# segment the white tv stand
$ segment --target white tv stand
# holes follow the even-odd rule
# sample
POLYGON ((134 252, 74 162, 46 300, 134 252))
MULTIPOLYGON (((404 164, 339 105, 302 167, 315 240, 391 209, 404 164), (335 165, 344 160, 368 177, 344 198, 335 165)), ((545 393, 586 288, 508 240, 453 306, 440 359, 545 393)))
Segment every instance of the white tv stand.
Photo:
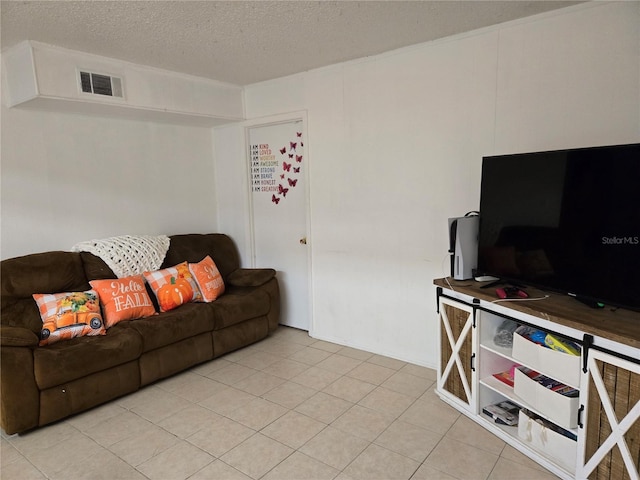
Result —
POLYGON ((607 308, 594 310, 567 296, 527 288, 530 298, 550 296, 540 301, 496 302, 495 288, 481 289, 479 282, 437 279, 434 283, 437 287, 439 322, 439 358, 437 392, 440 398, 561 478, 572 479, 640 480, 640 313, 622 309, 607 308), (497 346, 494 341, 495 334, 505 318, 574 341, 581 346, 580 357, 540 347, 530 342, 518 342, 517 348, 497 346), (572 400, 520 378, 514 388, 492 376, 508 369, 515 364, 530 368, 579 390, 579 397, 572 400), (482 412, 484 407, 507 399, 526 410, 521 410, 518 426, 501 425, 482 412), (564 428, 565 434, 558 433, 549 424, 545 427, 523 415, 525 411, 534 418, 538 416, 564 428), (534 349, 523 352, 522 347, 534 349))

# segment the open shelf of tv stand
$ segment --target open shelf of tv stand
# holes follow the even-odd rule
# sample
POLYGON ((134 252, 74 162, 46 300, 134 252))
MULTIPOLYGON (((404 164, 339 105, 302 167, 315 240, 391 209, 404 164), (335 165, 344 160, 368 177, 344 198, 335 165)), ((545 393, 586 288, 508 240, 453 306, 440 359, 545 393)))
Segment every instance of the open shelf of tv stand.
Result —
MULTIPOLYGON (((606 306, 602 309, 596 309, 590 308, 569 296, 528 287, 529 301, 504 302, 494 303, 497 308, 503 307, 507 311, 515 311, 545 320, 595 336, 640 350, 640 313, 624 309, 618 309, 606 306), (530 300, 547 296, 544 300, 530 300)), ((448 290, 454 290, 476 299, 489 303, 499 300, 494 289, 484 289, 480 287, 484 284, 472 280, 464 281, 458 281, 448 278, 450 285, 443 279, 434 280, 434 284, 448 290)))
MULTIPOLYGON (((562 478, 587 478, 608 479, 639 478, 640 460, 640 313, 619 309, 592 309, 570 297, 527 288, 530 298, 545 298, 523 302, 498 302, 494 289, 481 289, 479 282, 438 279, 434 282, 438 289, 440 363, 438 369, 437 392, 442 399, 481 425, 562 478), (509 399, 535 416, 551 421, 543 405, 539 411, 531 405, 530 399, 517 396, 515 390, 492 376, 514 365, 531 366, 516 359, 511 348, 495 345, 493 338, 496 329, 504 318, 573 340, 582 345, 581 354, 568 363, 573 374, 570 386, 580 390, 579 399, 569 417, 551 423, 565 428, 566 433, 553 440, 560 443, 552 447, 530 441, 517 426, 499 425, 482 412, 483 407, 509 399), (607 407, 615 412, 615 419, 607 418, 607 407), (570 417, 571 425, 565 423, 570 417)), ((535 429, 540 428, 525 416, 523 424, 535 429)), ((549 372, 541 371, 545 375, 555 378, 552 365, 549 372)), ((549 432, 543 431, 541 437, 547 438, 549 432)))

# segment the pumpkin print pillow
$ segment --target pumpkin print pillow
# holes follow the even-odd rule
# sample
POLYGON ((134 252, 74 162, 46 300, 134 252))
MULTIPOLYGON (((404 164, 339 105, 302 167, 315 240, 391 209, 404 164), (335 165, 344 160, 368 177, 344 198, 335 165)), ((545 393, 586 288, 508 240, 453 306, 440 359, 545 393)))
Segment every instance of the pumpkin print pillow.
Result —
POLYGON ((185 303, 193 301, 201 301, 202 297, 198 288, 188 267, 188 263, 185 261, 175 266, 164 269, 151 272, 144 272, 143 276, 150 286, 155 295, 161 311, 164 312, 172 310, 185 303))
POLYGON ((203 260, 198 263, 188 265, 190 271, 201 293, 202 301, 207 302, 212 302, 225 292, 225 286, 222 277, 214 261, 210 256, 206 256, 203 260))
POLYGON ((51 294, 32 294, 36 302, 43 322, 39 343, 41 346, 53 344, 59 341, 80 336, 90 336, 105 335, 106 331, 104 326, 99 304, 99 298, 97 292, 93 290, 82 292, 71 292, 51 294))
POLYGON ((99 293, 100 302, 104 315, 106 328, 109 328, 121 321, 148 317, 156 314, 155 309, 147 292, 142 275, 135 275, 133 276, 116 279, 96 280, 90 281, 91 287, 99 293))

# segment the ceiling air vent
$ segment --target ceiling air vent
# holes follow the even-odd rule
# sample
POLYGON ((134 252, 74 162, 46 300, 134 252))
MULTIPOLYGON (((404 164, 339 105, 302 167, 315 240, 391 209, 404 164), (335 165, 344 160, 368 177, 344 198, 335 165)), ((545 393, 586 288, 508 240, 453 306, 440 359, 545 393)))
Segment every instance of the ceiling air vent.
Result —
POLYGON ((80 80, 82 92, 93 94, 123 98, 122 87, 122 78, 114 77, 88 72, 80 71, 80 80))

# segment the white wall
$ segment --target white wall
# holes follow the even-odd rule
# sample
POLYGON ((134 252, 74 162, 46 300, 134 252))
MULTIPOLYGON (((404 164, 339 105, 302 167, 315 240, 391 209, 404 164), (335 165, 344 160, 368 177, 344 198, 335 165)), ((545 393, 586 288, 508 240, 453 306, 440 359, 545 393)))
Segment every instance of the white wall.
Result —
MULTIPOLYGON (((431 280, 446 275, 447 219, 479 207, 480 168, 482 155, 640 141, 640 2, 587 4, 472 33, 247 87, 245 97, 247 119, 305 109, 308 114, 308 164, 310 173, 312 274, 313 278, 313 336, 430 366, 437 365, 435 293, 431 280)), ((221 226, 248 218, 245 163, 242 127, 228 127, 214 131, 219 189, 228 177, 239 188, 225 189, 225 209, 218 212, 221 226), (233 135, 236 141, 222 143, 233 135)), ((237 228, 248 246, 247 225, 237 228)))
POLYGON ((214 143, 214 157, 221 160, 215 162, 216 176, 216 188, 218 220, 219 231, 225 233, 233 238, 241 254, 241 265, 245 267, 251 267, 250 260, 251 238, 249 218, 249 210, 248 171, 246 165, 246 146, 243 126, 231 125, 224 127, 219 127, 213 131, 214 143))
POLYGON ((1 250, 2 259, 47 250, 69 250, 76 242, 125 234, 166 234, 217 231, 217 222, 211 129, 207 128, 176 126, 165 124, 30 110, 18 107, 9 109, 2 105, 1 250))

